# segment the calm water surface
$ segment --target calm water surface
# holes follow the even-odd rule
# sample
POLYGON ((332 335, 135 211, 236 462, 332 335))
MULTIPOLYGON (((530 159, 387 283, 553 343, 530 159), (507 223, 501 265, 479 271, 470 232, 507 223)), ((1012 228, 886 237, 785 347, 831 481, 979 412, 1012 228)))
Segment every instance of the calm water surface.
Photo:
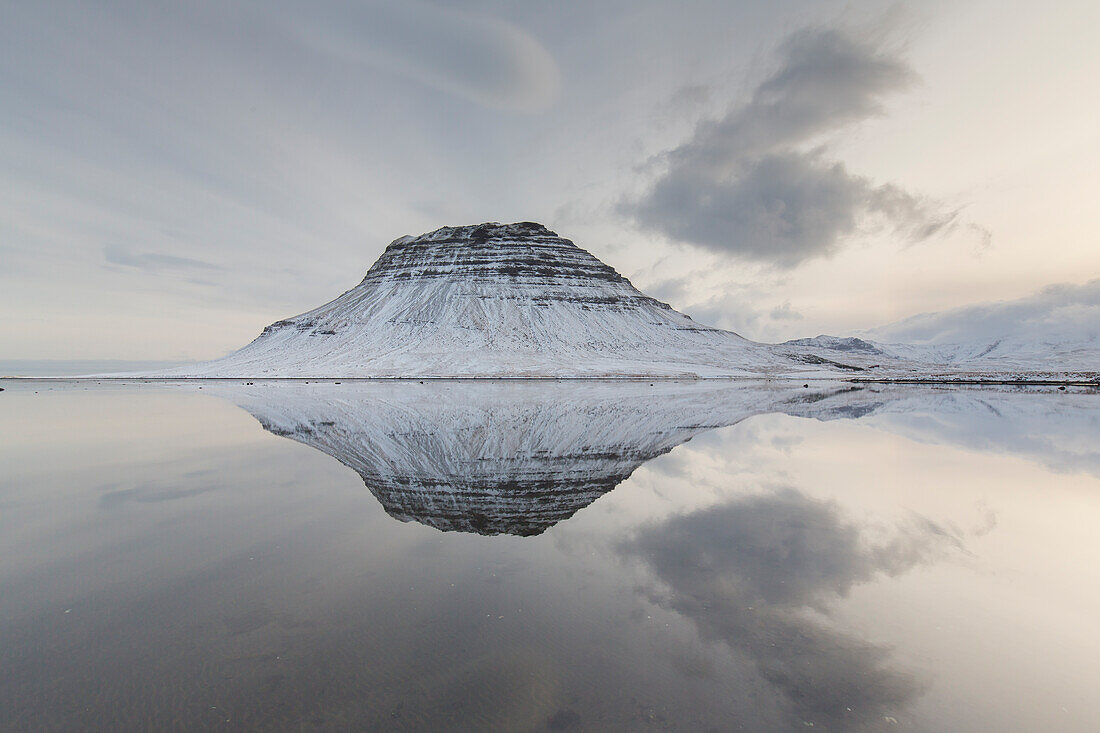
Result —
POLYGON ((853 389, 850 385, 514 383, 344 384, 215 383, 160 385, 4 381, 0 399, 0 730, 738 730, 1093 731, 1100 725, 1100 395, 1086 390, 853 389))

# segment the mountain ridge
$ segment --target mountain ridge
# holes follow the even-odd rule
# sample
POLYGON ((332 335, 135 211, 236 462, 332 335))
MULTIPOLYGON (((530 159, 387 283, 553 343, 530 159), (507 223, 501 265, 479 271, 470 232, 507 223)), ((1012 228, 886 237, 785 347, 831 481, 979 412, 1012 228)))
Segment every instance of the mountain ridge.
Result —
POLYGON ((615 270, 569 240, 534 222, 444 227, 419 236, 394 239, 358 285, 327 304, 267 326, 253 342, 222 359, 169 371, 167 376, 447 378, 495 377, 680 378, 734 377, 829 372, 831 362, 810 360, 695 321, 666 304, 642 293, 615 270))

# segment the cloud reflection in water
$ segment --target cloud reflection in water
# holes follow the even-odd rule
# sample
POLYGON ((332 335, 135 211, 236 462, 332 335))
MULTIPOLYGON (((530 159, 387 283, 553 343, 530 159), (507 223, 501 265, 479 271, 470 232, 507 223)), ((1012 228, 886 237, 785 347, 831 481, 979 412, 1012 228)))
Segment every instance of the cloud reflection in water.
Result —
POLYGON ((896 575, 939 555, 948 548, 962 546, 958 539, 931 521, 919 520, 895 530, 893 538, 884 544, 869 544, 859 526, 844 519, 835 505, 812 498, 787 487, 772 493, 750 496, 643 527, 619 548, 625 555, 639 557, 659 582, 644 590, 654 602, 692 620, 703 636, 720 642, 737 654, 746 655, 787 704, 799 723, 826 724, 829 729, 858 728, 898 716, 925 687, 917 677, 890 667, 890 650, 831 627, 821 616, 831 600, 847 595, 852 588, 881 574, 896 575))

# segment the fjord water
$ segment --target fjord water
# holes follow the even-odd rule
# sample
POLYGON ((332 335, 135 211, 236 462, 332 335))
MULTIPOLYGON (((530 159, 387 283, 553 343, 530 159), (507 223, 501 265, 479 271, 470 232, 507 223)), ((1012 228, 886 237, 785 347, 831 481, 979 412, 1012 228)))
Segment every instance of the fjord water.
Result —
POLYGON ((1100 539, 1100 394, 1084 390, 855 387, 841 384, 519 382, 357 383, 197 382, 170 384, 6 381, 0 397, 0 729, 7 730, 849 730, 1095 730, 1100 672, 1100 539))

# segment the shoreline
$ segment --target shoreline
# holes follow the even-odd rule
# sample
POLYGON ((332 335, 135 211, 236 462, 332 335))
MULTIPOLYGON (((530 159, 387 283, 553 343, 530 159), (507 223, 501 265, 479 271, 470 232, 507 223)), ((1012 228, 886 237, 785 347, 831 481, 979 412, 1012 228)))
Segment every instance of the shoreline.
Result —
POLYGON ((898 377, 782 376, 729 376, 707 377, 673 376, 437 376, 399 377, 320 376, 306 377, 241 376, 203 377, 93 375, 71 376, 0 376, 0 381, 45 382, 178 383, 227 382, 318 383, 330 384, 382 382, 386 383, 435 382, 613 382, 620 383, 655 382, 667 383, 680 382, 702 382, 843 383, 863 385, 986 386, 1067 386, 1100 388, 1100 377, 1093 378, 1067 377, 1063 379, 1045 377, 1032 379, 1015 377, 989 376, 898 377))

